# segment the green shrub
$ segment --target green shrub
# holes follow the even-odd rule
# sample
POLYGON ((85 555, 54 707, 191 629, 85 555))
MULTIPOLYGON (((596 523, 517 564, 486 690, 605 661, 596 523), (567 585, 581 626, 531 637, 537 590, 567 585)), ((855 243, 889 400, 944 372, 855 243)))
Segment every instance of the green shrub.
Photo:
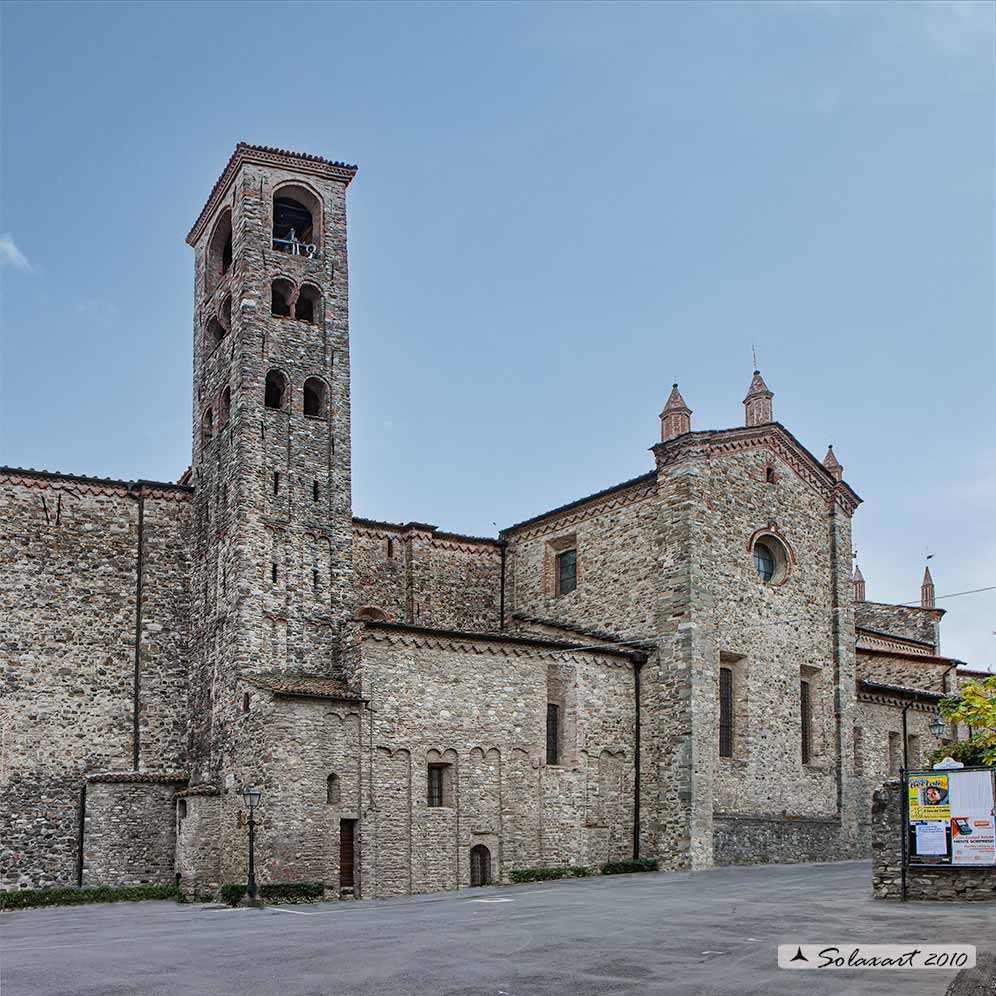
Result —
POLYGON ((511 870, 510 875, 513 882, 517 884, 560 879, 572 877, 585 877, 591 875, 591 869, 584 866, 560 866, 552 867, 511 870))
POLYGON ((287 903, 310 902, 321 900, 324 895, 324 882, 301 881, 300 882, 268 883, 259 886, 259 895, 264 899, 273 903, 287 903))
POLYGON ((245 883, 225 883, 220 887, 219 892, 221 900, 231 906, 236 906, 241 900, 246 893, 247 888, 245 883))
POLYGON ((0 910, 10 910, 61 905, 71 905, 127 901, 179 899, 179 891, 175 885, 142 885, 141 886, 121 887, 56 888, 8 891, 0 891, 0 910))
POLYGON ((644 858, 638 858, 606 863, 602 866, 601 873, 605 875, 622 874, 636 872, 649 872, 658 870, 658 859, 644 858))

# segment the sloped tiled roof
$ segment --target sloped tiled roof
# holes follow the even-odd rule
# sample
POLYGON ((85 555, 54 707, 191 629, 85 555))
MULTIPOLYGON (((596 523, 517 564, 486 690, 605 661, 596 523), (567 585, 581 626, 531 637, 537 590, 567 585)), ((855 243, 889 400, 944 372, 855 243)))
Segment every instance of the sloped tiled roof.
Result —
POLYGON ((349 688, 341 678, 332 676, 300 675, 260 675, 246 678, 251 684, 277 695, 309 697, 345 701, 363 701, 363 696, 359 691, 349 688))

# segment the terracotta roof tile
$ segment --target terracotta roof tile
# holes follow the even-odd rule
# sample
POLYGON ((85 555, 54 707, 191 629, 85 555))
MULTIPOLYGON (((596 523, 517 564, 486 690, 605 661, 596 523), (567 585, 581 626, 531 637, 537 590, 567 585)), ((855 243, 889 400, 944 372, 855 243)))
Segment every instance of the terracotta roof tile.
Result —
POLYGON ((336 700, 363 701, 363 696, 359 691, 349 688, 341 678, 332 676, 300 675, 258 675, 246 678, 251 684, 279 695, 284 695, 319 698, 336 700))

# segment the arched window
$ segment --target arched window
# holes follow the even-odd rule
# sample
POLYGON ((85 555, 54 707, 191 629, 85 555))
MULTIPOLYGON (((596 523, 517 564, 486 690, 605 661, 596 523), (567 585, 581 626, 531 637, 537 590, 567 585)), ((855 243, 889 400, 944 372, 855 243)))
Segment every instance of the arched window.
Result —
POLYGON ((288 280, 279 277, 271 284, 271 315, 281 317, 289 317, 291 313, 291 302, 293 294, 293 284, 288 280))
POLYGON ((217 287, 219 282, 228 272, 231 266, 232 258, 232 218, 230 209, 226 209, 219 217, 207 247, 206 272, 206 292, 210 295, 217 287))
POLYGON ((340 791, 339 780, 336 774, 332 773, 326 778, 327 788, 327 804, 338 804, 340 800, 340 791))
POLYGON ((765 471, 765 479, 767 483, 776 483, 776 474, 774 468, 770 466, 768 466, 765 471))
POLYGON ((355 614, 357 619, 373 621, 387 621, 387 616, 384 610, 377 607, 369 606, 365 606, 358 609, 355 614))
POLYGON ((303 389, 303 409, 306 416, 325 418, 327 414, 327 386, 320 378, 312 377, 306 380, 303 389))
POLYGON ((232 300, 231 295, 227 295, 223 303, 220 319, 226 330, 231 332, 232 324, 232 300))
POLYGON ((287 401, 287 378, 280 370, 270 370, 266 376, 264 404, 269 409, 285 409, 287 401))
POLYGON ((222 392, 220 400, 219 428, 228 423, 231 411, 231 388, 226 386, 222 392))
POLYGON ((320 234, 321 208, 318 198, 306 187, 293 184, 281 187, 274 193, 273 208, 273 249, 292 255, 314 257, 320 252, 320 234))
POLYGON ((226 335, 227 331, 217 317, 212 317, 209 321, 207 327, 207 343, 209 349, 213 349, 219 345, 226 335))
POLYGON ((202 427, 201 438, 202 446, 206 445, 211 441, 214 430, 213 410, 209 407, 205 412, 202 419, 202 427))
POLYGON ((295 306, 295 319, 310 323, 315 322, 320 313, 321 293, 315 286, 305 284, 301 288, 295 306))

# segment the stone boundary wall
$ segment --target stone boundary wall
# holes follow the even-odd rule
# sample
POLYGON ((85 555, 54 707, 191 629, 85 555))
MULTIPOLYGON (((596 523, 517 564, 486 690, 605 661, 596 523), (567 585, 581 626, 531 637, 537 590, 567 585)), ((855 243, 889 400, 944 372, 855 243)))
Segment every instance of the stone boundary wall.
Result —
MULTIPOLYGON (((902 898, 902 809, 901 780, 887 780, 874 792, 872 799, 873 896, 877 899, 898 900, 902 898)), ((959 901, 963 900, 996 902, 996 866, 974 868, 964 867, 958 869, 913 867, 907 869, 907 896, 909 900, 959 901)))
POLYGON ((83 848, 83 886, 134 886, 146 884, 172 885, 175 881, 174 860, 176 844, 174 796, 178 786, 175 782, 91 782, 87 785, 83 848))
POLYGON ((716 813, 713 820, 714 864, 719 865, 736 865, 766 863, 795 863, 843 860, 852 856, 845 853, 842 843, 840 821, 832 818, 810 817, 790 818, 716 813))

